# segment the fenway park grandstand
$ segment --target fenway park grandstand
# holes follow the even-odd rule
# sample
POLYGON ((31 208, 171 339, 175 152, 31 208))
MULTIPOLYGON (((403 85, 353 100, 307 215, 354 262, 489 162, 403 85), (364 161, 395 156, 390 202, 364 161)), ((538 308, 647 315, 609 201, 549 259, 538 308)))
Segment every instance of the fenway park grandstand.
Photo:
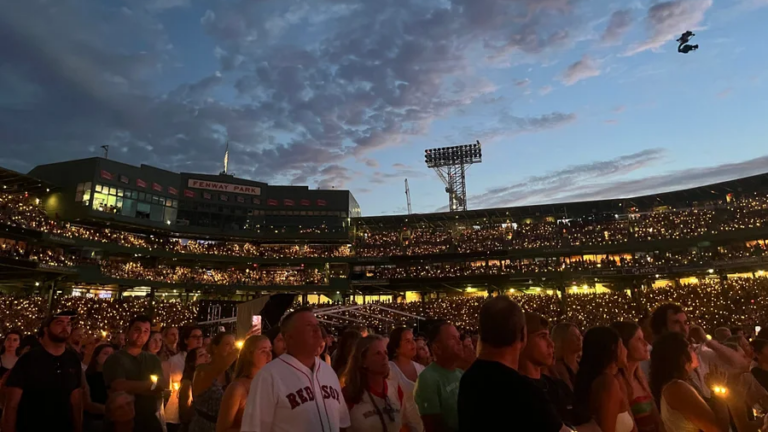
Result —
POLYGON ((174 173, 144 165, 135 167, 99 157, 36 167, 28 175, 0 169, 0 279, 3 328, 35 326, 33 321, 54 305, 75 307, 91 319, 91 331, 118 326, 132 310, 149 310, 165 324, 236 322, 237 305, 284 296, 281 314, 292 302, 317 304, 324 322, 334 325, 357 323, 382 328, 448 314, 467 329, 474 326, 467 318, 485 296, 495 293, 515 294, 528 309, 541 310, 552 318, 595 323, 641 315, 658 301, 696 302, 702 319, 712 326, 736 320, 744 324, 765 320, 768 288, 763 269, 768 269, 768 174, 661 194, 611 200, 395 216, 361 217, 359 205, 349 191, 271 185, 219 174, 174 173))

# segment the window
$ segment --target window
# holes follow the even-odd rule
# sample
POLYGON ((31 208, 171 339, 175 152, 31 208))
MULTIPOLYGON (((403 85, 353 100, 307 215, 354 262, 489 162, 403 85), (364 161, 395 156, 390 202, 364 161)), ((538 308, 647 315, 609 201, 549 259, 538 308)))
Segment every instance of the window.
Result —
POLYGON ((139 200, 141 201, 145 201, 146 199, 146 194, 143 192, 139 192, 138 197, 139 200))
POLYGON ((102 192, 102 185, 100 184, 96 184, 95 191, 98 192, 102 192))

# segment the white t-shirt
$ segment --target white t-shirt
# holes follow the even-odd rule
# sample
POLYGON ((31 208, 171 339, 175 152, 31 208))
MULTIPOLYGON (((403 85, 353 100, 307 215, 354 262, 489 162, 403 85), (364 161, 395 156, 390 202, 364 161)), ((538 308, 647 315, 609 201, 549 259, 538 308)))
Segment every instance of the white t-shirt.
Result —
POLYGON ((316 357, 312 371, 292 356, 286 353, 264 366, 252 381, 242 421, 241 432, 339 432, 340 428, 348 428, 350 424, 348 408, 341 392, 339 381, 332 368, 316 357))
MULTIPOLYGON (((414 399, 414 394, 415 382, 409 380, 394 362, 390 361, 390 374, 389 379, 397 383, 402 389, 404 393, 404 405, 406 408, 406 418, 404 420, 409 427, 410 432, 423 432, 424 428, 421 418, 418 414, 414 399), (411 415, 410 410, 411 406, 415 410, 415 414, 411 415)), ((425 367, 417 362, 412 362, 416 370, 417 376, 421 374, 425 367)))
POLYGON ((179 392, 172 387, 174 383, 181 383, 187 353, 182 351, 172 356, 166 361, 162 363, 164 375, 164 377, 168 377, 169 381, 165 383, 172 392, 165 408, 166 423, 180 424, 179 409, 179 392))
POLYGON ((384 393, 380 394, 370 391, 364 393, 359 404, 348 404, 351 421, 351 426, 347 431, 352 432, 399 432, 403 424, 404 410, 404 391, 395 381, 386 380, 385 384, 384 393))

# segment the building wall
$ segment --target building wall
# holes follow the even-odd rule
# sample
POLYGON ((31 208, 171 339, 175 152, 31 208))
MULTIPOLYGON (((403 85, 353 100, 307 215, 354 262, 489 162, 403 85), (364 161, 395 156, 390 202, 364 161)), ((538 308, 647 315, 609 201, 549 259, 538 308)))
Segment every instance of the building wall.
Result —
POLYGON ((39 166, 32 170, 30 174, 61 187, 61 192, 49 200, 46 208, 66 220, 93 218, 152 227, 172 227, 176 231, 208 235, 215 234, 278 238, 290 234, 327 234, 329 238, 346 237, 349 226, 349 217, 360 210, 350 191, 336 190, 312 190, 305 186, 275 186, 222 174, 216 175, 189 173, 176 173, 146 165, 135 166, 99 157, 39 166))

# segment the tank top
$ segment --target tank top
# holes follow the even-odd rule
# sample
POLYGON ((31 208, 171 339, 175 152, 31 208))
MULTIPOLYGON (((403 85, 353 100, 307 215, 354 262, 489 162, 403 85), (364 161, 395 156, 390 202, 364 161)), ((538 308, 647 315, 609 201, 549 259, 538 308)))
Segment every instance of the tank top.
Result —
POLYGON ((348 404, 351 423, 351 427, 346 430, 350 432, 398 432, 402 429, 403 405, 403 390, 398 384, 391 381, 385 381, 384 392, 380 394, 371 390, 364 391, 361 401, 356 404, 348 404))
POLYGON ((661 418, 667 431, 682 432, 699 432, 699 429, 692 423, 688 420, 680 413, 671 408, 668 404, 662 393, 661 404, 661 418))
POLYGON ((633 399, 630 403, 630 408, 636 424, 638 432, 658 432, 659 428, 656 415, 654 415, 654 401, 651 395, 642 395, 633 399))

